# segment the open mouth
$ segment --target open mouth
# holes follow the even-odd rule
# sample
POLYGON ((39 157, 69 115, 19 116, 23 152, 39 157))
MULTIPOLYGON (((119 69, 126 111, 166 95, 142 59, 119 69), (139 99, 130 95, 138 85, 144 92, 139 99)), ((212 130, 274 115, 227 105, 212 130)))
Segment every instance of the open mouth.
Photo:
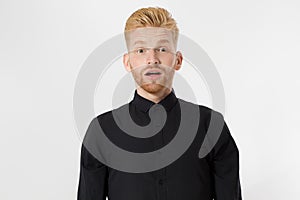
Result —
POLYGON ((156 75, 160 75, 162 73, 158 72, 148 72, 144 75, 149 76, 156 75))
POLYGON ((146 77, 152 80, 156 79, 160 77, 162 73, 157 71, 151 71, 146 73, 145 72, 145 76, 148 76, 146 77))

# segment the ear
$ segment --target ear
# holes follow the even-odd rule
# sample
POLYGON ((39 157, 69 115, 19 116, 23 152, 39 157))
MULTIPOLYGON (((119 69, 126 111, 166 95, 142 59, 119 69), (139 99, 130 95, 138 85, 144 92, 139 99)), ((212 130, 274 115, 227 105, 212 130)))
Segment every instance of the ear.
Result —
POLYGON ((183 59, 182 53, 179 51, 177 51, 176 54, 175 66, 175 70, 179 70, 181 67, 183 59))
POLYGON ((127 53, 126 52, 123 56, 123 64, 125 68, 128 72, 131 72, 131 66, 129 60, 129 54, 127 53))

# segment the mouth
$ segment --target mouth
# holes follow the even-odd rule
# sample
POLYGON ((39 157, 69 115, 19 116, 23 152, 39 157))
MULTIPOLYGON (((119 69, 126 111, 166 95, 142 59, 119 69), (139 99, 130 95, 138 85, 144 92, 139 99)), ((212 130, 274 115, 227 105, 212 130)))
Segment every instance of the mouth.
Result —
POLYGON ((158 71, 150 71, 144 74, 144 75, 151 79, 155 79, 161 76, 162 73, 158 71))

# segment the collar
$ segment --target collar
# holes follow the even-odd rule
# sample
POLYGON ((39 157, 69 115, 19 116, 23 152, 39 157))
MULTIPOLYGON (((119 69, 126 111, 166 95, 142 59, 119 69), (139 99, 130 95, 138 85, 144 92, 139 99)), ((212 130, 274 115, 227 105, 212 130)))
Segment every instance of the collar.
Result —
MULTIPOLYGON (((134 97, 132 101, 131 102, 140 110, 144 112, 148 112, 148 111, 155 103, 150 100, 147 99, 141 96, 137 93, 137 90, 135 90, 134 97)), ((158 104, 160 104, 168 111, 175 105, 178 100, 175 94, 175 92, 173 88, 172 89, 172 90, 165 98, 161 100, 158 104)))

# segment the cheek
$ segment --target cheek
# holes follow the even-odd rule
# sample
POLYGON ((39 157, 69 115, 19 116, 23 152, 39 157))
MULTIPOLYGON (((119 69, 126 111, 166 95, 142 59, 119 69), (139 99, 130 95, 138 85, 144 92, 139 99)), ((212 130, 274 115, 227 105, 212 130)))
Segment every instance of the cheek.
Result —
POLYGON ((140 66, 144 65, 144 60, 140 58, 130 57, 129 62, 130 63, 132 68, 136 68, 140 66))
POLYGON ((163 64, 168 65, 166 66, 173 67, 175 64, 175 57, 173 56, 167 56, 169 57, 165 57, 163 60, 163 64))
POLYGON ((131 71, 134 76, 140 76, 141 72, 143 68, 142 66, 141 68, 141 64, 139 64, 136 62, 132 63, 131 64, 131 71))

